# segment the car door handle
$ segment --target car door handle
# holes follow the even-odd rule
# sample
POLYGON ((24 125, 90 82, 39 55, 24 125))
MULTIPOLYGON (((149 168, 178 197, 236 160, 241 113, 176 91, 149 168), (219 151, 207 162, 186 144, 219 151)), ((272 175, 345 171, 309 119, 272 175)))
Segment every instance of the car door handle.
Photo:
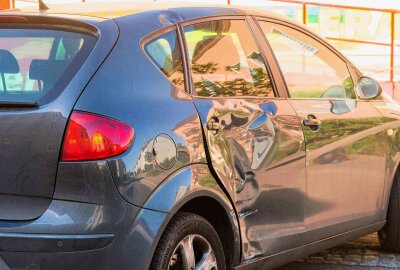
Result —
POLYGON ((321 125, 321 121, 317 119, 314 115, 309 115, 306 117, 308 118, 303 120, 303 124, 304 126, 308 126, 312 131, 317 131, 321 125))
POLYGON ((303 124, 306 126, 319 126, 321 125, 321 121, 317 119, 309 118, 304 120, 303 119, 303 124))
POLYGON ((212 117, 207 123, 207 129, 214 132, 212 133, 214 134, 218 133, 218 132, 221 128, 221 126, 218 118, 216 117, 212 117))

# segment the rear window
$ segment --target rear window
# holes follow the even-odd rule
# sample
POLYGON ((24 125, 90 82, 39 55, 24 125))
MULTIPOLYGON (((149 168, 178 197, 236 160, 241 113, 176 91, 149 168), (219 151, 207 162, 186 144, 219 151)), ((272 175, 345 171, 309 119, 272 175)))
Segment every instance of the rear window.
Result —
POLYGON ((37 102, 46 95, 61 91, 83 63, 94 45, 96 38, 85 34, 53 30, 31 29, 0 29, 0 103, 33 103, 37 102))

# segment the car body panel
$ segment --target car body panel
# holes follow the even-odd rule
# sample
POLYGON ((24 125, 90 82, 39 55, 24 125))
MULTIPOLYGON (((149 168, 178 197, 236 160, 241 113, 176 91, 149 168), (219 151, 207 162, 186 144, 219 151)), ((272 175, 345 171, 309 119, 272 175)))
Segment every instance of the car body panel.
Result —
POLYGON ((386 165, 385 184, 382 201, 381 207, 381 211, 385 216, 389 200, 391 189, 396 172, 399 165, 400 159, 399 151, 400 129, 400 105, 392 99, 385 94, 384 93, 380 100, 374 100, 370 102, 381 114, 383 118, 384 125, 384 129, 387 135, 384 142, 388 148, 386 155, 386 165))
POLYGON ((322 122, 318 130, 314 131, 307 126, 303 126, 307 148, 307 193, 308 197, 307 210, 307 226, 310 231, 318 228, 340 223, 370 215, 377 215, 380 209, 384 184, 384 180, 387 146, 385 142, 387 135, 383 125, 383 117, 367 102, 352 100, 299 100, 293 99, 289 101, 303 121, 311 114, 322 122), (314 204, 318 200, 321 204, 314 204), (351 203, 352 207, 348 207, 351 203))
MULTIPOLYGON (((370 105, 374 100, 368 101, 346 99, 314 98, 288 98, 289 102, 296 112, 302 122, 306 144, 307 174, 307 184, 306 233, 298 235, 298 245, 308 245, 303 248, 308 251, 308 246, 318 246, 318 240, 334 238, 344 232, 356 231, 367 224, 379 223, 385 219, 386 212, 381 209, 384 188, 385 184, 384 177, 388 165, 387 158, 389 146, 387 142, 387 132, 381 114, 370 105), (321 121, 319 129, 315 131, 304 125, 304 121, 310 116, 321 121)), ((286 25, 311 37, 330 50, 347 64, 353 80, 356 85, 361 75, 347 59, 333 47, 321 38, 296 24, 290 24, 280 19, 272 19, 265 16, 259 20, 286 25)), ((274 73, 274 77, 282 77, 286 75, 280 71, 274 73)), ((284 90, 289 95, 286 85, 284 83, 284 90)), ((269 45, 265 48, 270 50, 269 45)))
POLYGON ((170 81, 160 73, 145 55, 139 42, 142 37, 165 25, 159 20, 146 20, 147 27, 141 30, 131 27, 132 23, 142 23, 148 16, 141 17, 140 14, 129 20, 123 18, 118 21, 121 31, 118 44, 89 84, 75 106, 77 110, 88 111, 119 119, 132 126, 135 131, 133 146, 121 156, 107 160, 118 188, 124 198, 131 203, 142 207, 154 189, 167 177, 176 170, 193 162, 205 162, 205 155, 200 122, 190 96, 170 83, 170 81), (154 142, 161 133, 167 136, 176 144, 176 156, 170 157, 176 161, 170 169, 163 169, 155 163, 154 142), (155 123, 153 127, 149 129, 149 122, 155 123), (113 72, 115 76, 108 76, 113 72))
POLYGON ((300 245, 294 249, 290 249, 280 253, 277 253, 271 256, 267 256, 253 259, 246 262, 234 268, 240 270, 249 269, 263 269, 267 270, 276 268, 283 265, 285 261, 293 261, 297 259, 302 258, 310 254, 316 253, 334 246, 339 245, 349 240, 358 238, 372 232, 376 231, 380 229, 384 226, 385 220, 377 223, 364 226, 354 230, 346 231, 328 238, 323 238, 308 244, 300 245))
POLYGON ((265 99, 261 98, 247 99, 211 98, 200 98, 195 97, 194 100, 204 127, 207 144, 213 168, 232 199, 237 210, 242 229, 243 252, 246 258, 262 254, 267 254, 295 246, 298 241, 290 242, 290 236, 304 230, 306 196, 305 151, 304 139, 301 126, 294 111, 285 99, 265 99), (216 135, 205 127, 207 122, 214 117, 219 117, 221 128, 216 135))

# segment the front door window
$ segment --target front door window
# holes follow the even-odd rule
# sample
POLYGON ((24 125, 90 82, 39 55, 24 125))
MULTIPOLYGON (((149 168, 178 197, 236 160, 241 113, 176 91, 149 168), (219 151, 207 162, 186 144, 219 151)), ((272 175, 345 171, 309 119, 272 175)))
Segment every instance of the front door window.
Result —
POLYGON ((286 82, 289 93, 292 98, 324 98, 347 99, 355 99, 354 84, 351 76, 345 62, 329 49, 318 42, 314 39, 301 32, 287 26, 265 22, 260 22, 260 25, 273 51, 281 69, 286 82))

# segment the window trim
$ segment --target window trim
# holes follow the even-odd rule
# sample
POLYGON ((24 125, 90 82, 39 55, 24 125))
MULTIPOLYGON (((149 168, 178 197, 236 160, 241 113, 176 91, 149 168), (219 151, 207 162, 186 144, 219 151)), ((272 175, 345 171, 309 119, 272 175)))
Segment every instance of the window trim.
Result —
POLYGON ((276 98, 288 98, 288 93, 286 90, 286 83, 281 73, 280 68, 270 47, 269 48, 269 43, 267 43, 262 30, 254 16, 248 16, 249 18, 250 27, 251 27, 254 35, 259 45, 261 54, 262 54, 264 61, 268 65, 266 65, 269 70, 270 76, 275 86, 275 92, 276 98))
POLYGON ((184 52, 185 54, 186 68, 188 72, 188 85, 189 89, 188 93, 194 98, 201 99, 282 99, 279 94, 278 89, 275 83, 274 75, 267 61, 267 57, 265 56, 264 51, 257 34, 254 30, 250 21, 252 20, 251 16, 247 15, 231 15, 227 16, 212 16, 208 17, 198 18, 180 23, 179 24, 180 33, 183 44, 184 52), (221 20, 240 20, 244 21, 247 26, 250 33, 262 57, 266 70, 271 81, 272 86, 274 94, 274 97, 252 96, 220 96, 216 97, 198 96, 194 89, 193 80, 191 74, 191 64, 189 59, 187 45, 186 40, 184 37, 184 27, 189 26, 200 23, 214 21, 219 21, 221 20))
POLYGON ((186 53, 182 44, 181 38, 179 30, 179 25, 175 24, 160 28, 144 36, 140 41, 140 45, 141 49, 145 56, 156 69, 159 70, 160 74, 168 80, 175 88, 188 95, 190 95, 188 84, 187 76, 188 70, 186 69, 185 58, 186 53), (148 43, 162 36, 171 32, 175 31, 177 37, 179 49, 180 51, 184 77, 184 84, 183 88, 179 87, 170 81, 170 79, 162 72, 154 61, 149 55, 145 48, 148 43))
POLYGON ((184 38, 184 34, 182 25, 181 24, 177 24, 177 30, 178 38, 181 50, 182 59, 184 72, 185 87, 185 91, 188 95, 192 96, 192 86, 191 88, 192 83, 192 79, 190 71, 190 62, 188 59, 188 52, 186 42, 184 38))
POLYGON ((317 35, 311 32, 304 28, 288 22, 282 20, 276 19, 266 18, 268 17, 255 16, 254 19, 260 31, 262 36, 268 47, 268 50, 272 53, 275 63, 284 82, 284 85, 288 99, 295 100, 326 100, 330 101, 335 100, 350 100, 345 98, 295 98, 291 97, 286 81, 277 59, 269 42, 266 36, 261 27, 260 22, 272 23, 288 27, 300 32, 308 37, 313 39, 333 53, 343 61, 353 81, 354 85, 353 90, 356 97, 355 99, 349 99, 352 100, 360 101, 359 97, 356 90, 356 85, 358 82, 358 78, 355 78, 351 68, 355 66, 348 60, 348 59, 327 42, 317 35))

